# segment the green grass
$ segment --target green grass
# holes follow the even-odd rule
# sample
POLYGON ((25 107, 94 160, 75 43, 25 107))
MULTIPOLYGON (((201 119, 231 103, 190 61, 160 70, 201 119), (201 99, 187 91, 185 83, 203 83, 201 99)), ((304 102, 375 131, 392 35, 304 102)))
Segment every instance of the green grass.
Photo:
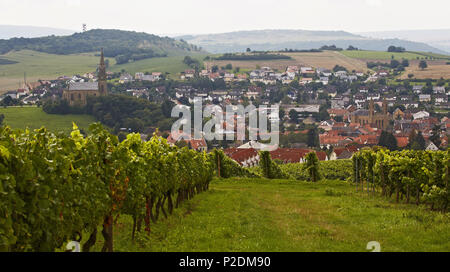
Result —
POLYGON ((72 122, 76 123, 80 129, 84 129, 86 131, 91 123, 95 122, 95 120, 92 116, 86 115, 59 115, 47 114, 41 109, 43 108, 26 106, 22 107, 14 107, 0 108, 0 114, 5 114, 4 124, 8 125, 14 129, 23 129, 27 128, 32 129, 37 129, 44 126, 49 130, 55 132, 64 131, 62 132, 69 133, 72 129, 72 122))
MULTIPOLYGON (((160 58, 156 58, 146 59, 130 63, 120 65, 116 65, 112 66, 109 70, 115 72, 119 72, 123 69, 132 74, 133 75, 137 72, 167 72, 171 75, 168 76, 175 79, 179 77, 179 73, 191 68, 183 63, 184 56, 170 56, 168 57, 160 58)), ((198 59, 202 64, 203 58, 207 55, 200 54, 191 56, 196 59, 198 59)))
POLYGON ((92 54, 60 55, 56 55, 39 52, 28 50, 21 51, 13 51, 1 57, 4 59, 19 62, 15 64, 0 65, 0 77, 19 77, 23 79, 24 71, 29 77, 41 76, 43 80, 49 77, 55 77, 64 75, 68 75, 70 76, 77 73, 83 73, 95 71, 99 61, 99 57, 92 54))
MULTIPOLYGON (((23 83, 24 73, 26 73, 28 82, 32 82, 41 79, 54 79, 61 75, 71 76, 75 74, 82 74, 95 71, 99 62, 99 57, 93 53, 89 53, 70 55, 58 55, 50 54, 28 50, 14 51, 4 55, 0 55, 1 60, 17 62, 17 63, 0 65, 0 93, 12 89, 17 89, 23 83)), ((119 72, 124 69, 133 75, 136 72, 169 72, 171 77, 178 77, 177 74, 189 68, 183 61, 184 56, 170 56, 165 58, 158 58, 146 59, 126 64, 116 65, 115 59, 109 57, 110 67, 106 70, 115 72, 119 72)), ((202 62, 206 54, 197 54, 192 56, 198 59, 202 62)))
POLYGON ((349 50, 340 51, 340 53, 348 57, 353 58, 373 60, 391 60, 392 55, 395 59, 399 60, 403 59, 414 60, 418 58, 421 59, 427 57, 425 56, 436 58, 450 58, 447 56, 437 54, 421 52, 411 52, 397 53, 393 52, 375 51, 368 51, 362 50, 358 51, 354 50, 348 51, 349 50))
MULTIPOLYGON (((151 225, 151 234, 138 233, 135 244, 131 240, 131 218, 122 215, 115 226, 115 251, 244 251, 360 251, 365 252, 368 241, 379 241, 382 251, 450 251, 450 215, 430 211, 424 206, 397 204, 378 196, 369 197, 364 193, 356 192, 354 187, 342 181, 323 181, 316 184, 298 181, 253 179, 214 180, 208 192, 201 193, 178 209, 169 217, 151 225)), ((100 234, 94 250, 101 250, 102 238, 100 234)))

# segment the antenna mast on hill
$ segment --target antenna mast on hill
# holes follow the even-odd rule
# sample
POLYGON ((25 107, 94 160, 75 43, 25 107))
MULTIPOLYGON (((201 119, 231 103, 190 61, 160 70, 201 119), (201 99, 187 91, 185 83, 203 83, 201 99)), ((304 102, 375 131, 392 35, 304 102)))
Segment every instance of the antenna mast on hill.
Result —
POLYGON ((82 31, 85 32, 87 31, 87 25, 86 24, 82 24, 82 31))

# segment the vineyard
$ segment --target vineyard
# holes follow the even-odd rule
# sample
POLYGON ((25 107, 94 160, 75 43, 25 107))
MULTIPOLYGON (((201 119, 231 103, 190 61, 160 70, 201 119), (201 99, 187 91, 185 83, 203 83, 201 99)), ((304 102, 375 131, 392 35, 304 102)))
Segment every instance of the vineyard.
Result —
POLYGON ((89 251, 96 242, 98 227, 102 227, 101 233, 104 240, 102 251, 113 252, 113 225, 120 215, 130 215, 133 219, 132 240, 136 231, 141 231, 142 223, 147 233, 151 232, 151 222, 155 223, 161 213, 166 217, 184 201, 192 198, 196 194, 207 190, 213 175, 213 167, 211 156, 184 148, 180 149, 169 145, 165 139, 155 136, 149 142, 142 142, 138 134, 130 134, 124 142, 119 143, 117 137, 110 134, 98 124, 92 124, 89 137, 84 137, 75 125, 70 136, 50 133, 44 128, 32 131, 13 131, 8 127, 0 129, 0 221, 0 251, 54 251, 70 240, 80 241, 83 234, 89 234, 89 238, 82 246, 82 251, 89 251))
MULTIPOLYGON (((0 127, 0 251, 60 251, 68 241, 82 241, 82 251, 100 250, 106 252, 114 252, 114 237, 133 241, 142 236, 151 237, 153 230, 161 221, 174 220, 180 216, 179 210, 191 205, 195 195, 208 191, 206 199, 214 198, 209 189, 214 176, 220 182, 237 180, 260 183, 274 181, 269 190, 260 192, 264 194, 279 189, 276 184, 295 184, 299 184, 305 181, 309 184, 325 184, 325 197, 337 197, 346 202, 350 196, 357 204, 360 197, 381 195, 387 202, 404 203, 426 204, 433 210, 447 212, 450 197, 448 183, 449 169, 449 151, 390 151, 383 149, 365 149, 355 154, 352 159, 320 162, 314 152, 307 154, 305 163, 281 164, 271 159, 269 152, 260 152, 260 166, 251 168, 244 168, 217 149, 207 153, 169 145, 166 140, 155 135, 147 142, 142 141, 139 134, 129 134, 122 143, 99 124, 91 124, 88 136, 83 135, 75 124, 70 135, 63 133, 55 134, 43 128, 32 131, 13 130, 8 127, 0 127), (125 239, 122 231, 113 231, 117 226, 128 229, 125 239), (352 186, 357 195, 341 189, 352 186), (328 188, 330 182, 338 190, 328 188)), ((207 206, 214 214, 214 207, 225 209, 219 202, 208 200, 207 206)), ((252 198, 263 207, 257 196, 246 195, 252 198)), ((273 205, 288 201, 277 198, 273 205)), ((244 190, 250 185, 232 188, 244 190)), ((311 190, 319 187, 307 187, 311 190)), ((447 222, 445 218, 438 222, 447 222)), ((183 214, 190 214, 190 209, 183 214)), ((296 209, 306 209, 302 206, 296 209)))
POLYGON ((418 206, 422 201, 430 205, 432 210, 436 210, 447 211, 450 198, 449 178, 450 150, 444 151, 415 151, 411 150, 397 151, 390 151, 382 149, 367 150, 363 150, 353 156, 352 160, 353 164, 353 180, 358 190, 365 191, 369 194, 379 192, 383 196, 390 198, 394 195, 397 203, 403 199, 407 204, 414 200, 418 206))

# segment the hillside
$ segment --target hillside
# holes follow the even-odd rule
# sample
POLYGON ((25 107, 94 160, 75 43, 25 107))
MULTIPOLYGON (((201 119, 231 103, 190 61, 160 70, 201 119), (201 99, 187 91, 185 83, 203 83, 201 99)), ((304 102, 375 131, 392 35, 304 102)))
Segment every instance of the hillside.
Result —
POLYGON ((411 30, 391 31, 371 32, 357 33, 364 36, 369 37, 380 39, 393 39, 395 38, 412 41, 426 43, 441 50, 448 52, 450 52, 450 29, 433 29, 429 30, 411 30))
MULTIPOLYGON (((94 53, 88 53, 65 55, 50 54, 29 50, 13 51, 4 55, 0 55, 0 61, 5 60, 12 64, 4 64, 0 62, 0 94, 5 91, 20 87, 23 82, 24 72, 26 72, 28 82, 34 82, 40 79, 54 79, 60 76, 65 75, 70 76, 76 74, 81 74, 94 71, 98 67, 99 57, 94 53)), ((185 55, 189 55, 199 60, 203 59, 206 54, 192 53, 187 53, 184 55, 163 57, 158 57, 131 62, 123 64, 117 64, 114 58, 107 58, 109 61, 108 71, 119 72, 123 69, 130 73, 141 72, 157 72, 170 73, 168 77, 177 77, 177 74, 190 67, 182 62, 185 55)))
POLYGON ((6 39, 23 37, 24 38, 32 38, 49 36, 54 35, 59 36, 68 35, 72 35, 76 31, 65 29, 45 27, 30 26, 8 25, 0 25, 0 39, 6 39))
POLYGON ((223 66, 230 64, 234 67, 239 67, 242 69, 254 69, 258 66, 262 67, 267 66, 281 71, 286 69, 287 66, 293 65, 302 66, 321 67, 331 69, 336 65, 343 66, 350 70, 365 71, 368 69, 365 61, 349 57, 334 51, 324 51, 322 52, 291 52, 287 53, 283 52, 282 54, 290 57, 290 59, 270 60, 257 60, 251 61, 245 60, 241 61, 229 60, 212 60, 205 62, 209 68, 214 65, 223 66))
POLYGON ((423 43, 397 39, 379 39, 369 38, 342 31, 317 31, 295 30, 259 30, 257 31, 242 31, 217 34, 193 35, 179 36, 178 38, 201 47, 210 52, 216 53, 235 52, 242 52, 249 48, 253 50, 282 50, 286 48, 293 49, 307 49, 318 48, 324 45, 329 45, 333 44, 344 49, 351 45, 362 49, 384 51, 391 45, 404 47, 409 51, 416 51, 431 52, 443 54, 446 52, 423 43))
POLYGON ((152 57, 163 57, 171 55, 179 55, 199 51, 197 47, 189 44, 185 42, 166 37, 160 37, 155 35, 130 31, 112 30, 97 29, 66 36, 52 36, 37 38, 14 38, 7 40, 0 40, 0 54, 4 54, 14 50, 32 50, 46 53, 63 55, 96 52, 103 48, 106 57, 115 57, 117 62, 124 63, 152 57))
POLYGON ((195 46, 171 38, 155 36, 150 34, 116 30, 102 30, 98 29, 80 33, 76 33, 70 36, 53 36, 37 38, 15 38, 7 40, 0 40, 0 93, 20 86, 25 72, 27 76, 27 80, 31 82, 40 79, 53 79, 62 75, 72 75, 95 71, 99 61, 98 52, 103 46, 105 55, 109 61, 109 71, 120 71, 124 69, 133 73, 139 71, 143 72, 148 71, 168 72, 172 74, 178 73, 189 67, 182 62, 183 56, 190 55, 206 54, 195 46))

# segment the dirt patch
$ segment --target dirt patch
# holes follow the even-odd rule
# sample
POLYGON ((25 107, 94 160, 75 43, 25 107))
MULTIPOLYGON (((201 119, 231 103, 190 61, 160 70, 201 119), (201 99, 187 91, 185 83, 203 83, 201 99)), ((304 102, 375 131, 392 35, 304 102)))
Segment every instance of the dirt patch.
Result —
POLYGON ((419 61, 415 60, 410 62, 410 66, 406 68, 405 72, 400 76, 400 79, 407 79, 409 74, 413 74, 414 78, 421 79, 431 78, 432 79, 441 79, 439 78, 450 79, 450 65, 446 65, 446 61, 427 61, 428 66, 429 67, 423 70, 418 67, 419 61))

